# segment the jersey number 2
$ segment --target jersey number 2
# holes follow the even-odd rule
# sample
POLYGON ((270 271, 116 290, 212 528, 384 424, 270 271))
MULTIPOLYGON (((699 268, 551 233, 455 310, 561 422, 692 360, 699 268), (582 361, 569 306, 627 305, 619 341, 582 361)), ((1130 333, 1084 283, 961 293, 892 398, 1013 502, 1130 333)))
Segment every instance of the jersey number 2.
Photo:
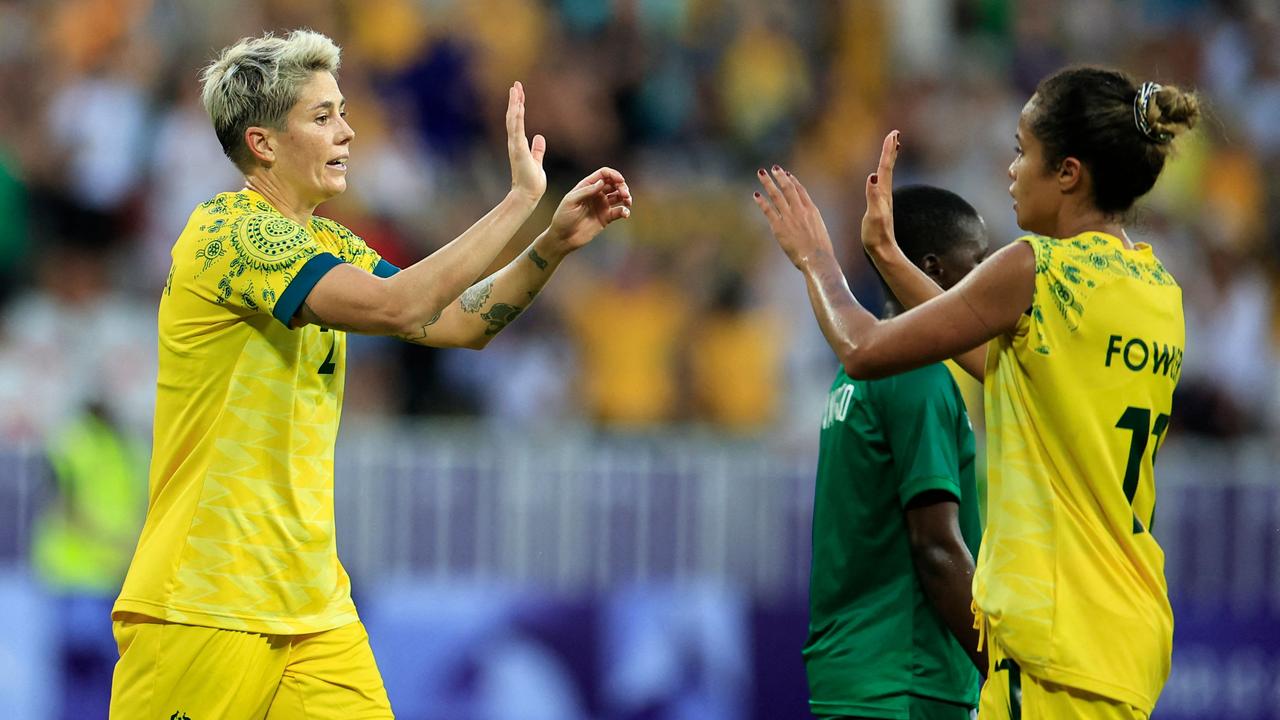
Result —
MULTIPOLYGON (((334 336, 328 354, 325 359, 319 367, 317 373, 323 375, 330 375, 334 374, 337 365, 333 362, 333 358, 336 346, 336 336, 334 336)), ((321 328, 321 333, 329 333, 329 328, 321 328)))
MULTIPOLYGON (((1149 437, 1154 437, 1155 441, 1152 451, 1152 461, 1154 465, 1155 455, 1170 420, 1170 416, 1164 413, 1158 414, 1153 425, 1151 421, 1151 413, 1149 409, 1129 406, 1114 427, 1131 431, 1131 440, 1123 484, 1124 495, 1132 508, 1139 480, 1142 461, 1149 443, 1149 437)), ((1144 526, 1133 513, 1133 534, 1144 532, 1144 526)), ((1154 503, 1152 515, 1145 527, 1149 528, 1154 520, 1154 503)))

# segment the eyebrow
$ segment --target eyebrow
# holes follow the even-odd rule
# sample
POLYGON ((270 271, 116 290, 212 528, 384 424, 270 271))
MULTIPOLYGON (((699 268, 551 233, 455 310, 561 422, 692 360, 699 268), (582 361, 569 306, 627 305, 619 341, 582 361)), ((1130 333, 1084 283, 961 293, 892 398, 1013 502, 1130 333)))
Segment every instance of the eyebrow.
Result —
MULTIPOLYGON (((332 109, 335 103, 331 100, 324 100, 308 108, 309 111, 319 109, 332 109)), ((341 98, 339 102, 339 106, 346 106, 346 98, 341 98)))

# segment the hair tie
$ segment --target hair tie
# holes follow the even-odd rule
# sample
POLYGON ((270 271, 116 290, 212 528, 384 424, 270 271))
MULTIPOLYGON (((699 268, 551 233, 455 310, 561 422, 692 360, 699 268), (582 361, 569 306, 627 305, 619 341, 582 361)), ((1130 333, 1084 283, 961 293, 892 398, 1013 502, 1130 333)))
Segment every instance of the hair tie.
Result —
POLYGON ((1152 129, 1148 120, 1148 111, 1151 100, 1155 93, 1162 89, 1162 85, 1152 82, 1145 82, 1139 87, 1134 103, 1134 117, 1137 128, 1147 139, 1160 144, 1168 143, 1173 139, 1173 135, 1166 131, 1156 131, 1152 129))

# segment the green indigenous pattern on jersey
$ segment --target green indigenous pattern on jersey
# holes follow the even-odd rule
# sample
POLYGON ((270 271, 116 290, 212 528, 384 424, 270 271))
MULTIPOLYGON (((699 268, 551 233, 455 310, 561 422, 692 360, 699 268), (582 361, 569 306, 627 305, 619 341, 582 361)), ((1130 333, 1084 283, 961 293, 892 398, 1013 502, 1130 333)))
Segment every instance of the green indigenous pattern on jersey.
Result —
POLYGON ((978 676, 965 652, 928 601, 918 581, 912 560, 904 509, 915 496, 930 490, 946 491, 958 498, 960 527, 966 543, 976 558, 981 533, 975 483, 973 433, 960 391, 944 365, 936 364, 914 371, 875 381, 852 380, 841 370, 832 385, 822 423, 813 520, 809 636, 804 651, 812 711, 819 716, 853 715, 882 718, 907 718, 912 695, 974 706, 978 696, 978 676))

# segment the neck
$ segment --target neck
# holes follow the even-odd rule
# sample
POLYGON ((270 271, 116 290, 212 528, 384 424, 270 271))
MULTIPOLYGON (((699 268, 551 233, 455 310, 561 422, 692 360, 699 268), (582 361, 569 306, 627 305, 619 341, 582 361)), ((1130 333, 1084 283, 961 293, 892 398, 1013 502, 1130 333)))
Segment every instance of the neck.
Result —
POLYGON ((1132 248, 1133 244, 1128 238, 1118 216, 1106 214, 1094 207, 1081 207, 1075 204, 1068 204, 1063 207, 1057 220, 1055 237, 1068 238, 1087 232, 1099 232, 1111 235, 1120 239, 1126 248, 1132 248))
POLYGON ((298 197, 296 193, 289 192, 269 171, 261 171, 245 175, 245 187, 260 194, 281 214, 305 227, 309 226, 316 204, 307 202, 298 197))

